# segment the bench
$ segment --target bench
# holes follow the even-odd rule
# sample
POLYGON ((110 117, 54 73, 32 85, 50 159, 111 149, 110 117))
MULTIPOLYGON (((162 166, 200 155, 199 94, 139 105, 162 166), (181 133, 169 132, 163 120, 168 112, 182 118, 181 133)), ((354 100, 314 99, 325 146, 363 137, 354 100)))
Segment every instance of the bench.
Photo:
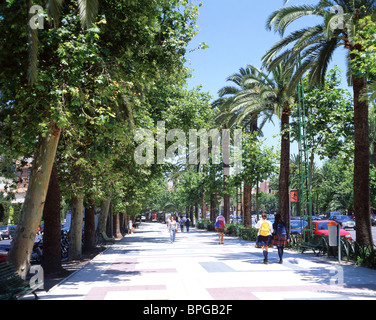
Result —
POLYGON ((317 257, 320 253, 325 254, 328 250, 328 241, 326 236, 316 235, 314 235, 311 240, 310 242, 305 243, 301 243, 300 247, 302 253, 307 250, 312 250, 316 255, 317 257), (318 251, 317 253, 315 252, 318 251))
POLYGON ((36 300, 38 297, 35 292, 40 286, 30 287, 30 283, 20 277, 16 270, 12 264, 8 262, 0 263, 0 300, 17 300, 28 294, 32 293, 35 297, 36 300))
POLYGON ((321 244, 309 243, 303 243, 300 245, 301 251, 301 253, 303 253, 308 250, 312 250, 317 257, 320 253, 321 252, 323 252, 323 248, 321 244), (316 254, 316 250, 318 250, 318 251, 316 254))
POLYGON ((107 243, 113 244, 115 243, 115 239, 113 238, 109 238, 106 234, 105 232, 101 232, 100 234, 102 239, 103 240, 105 244, 109 244, 107 243))

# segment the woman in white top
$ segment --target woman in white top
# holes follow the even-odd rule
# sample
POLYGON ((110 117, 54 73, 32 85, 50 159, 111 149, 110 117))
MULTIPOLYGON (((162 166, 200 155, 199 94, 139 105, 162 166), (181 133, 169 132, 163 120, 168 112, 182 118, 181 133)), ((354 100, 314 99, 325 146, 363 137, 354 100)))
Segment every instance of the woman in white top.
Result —
POLYGON ((128 234, 133 234, 133 225, 132 220, 129 220, 128 225, 128 234))
POLYGON ((167 226, 168 230, 170 233, 170 243, 176 242, 175 241, 175 237, 177 229, 177 225, 176 221, 175 221, 173 216, 171 214, 170 219, 170 221, 169 221, 167 226))
POLYGON ((262 216, 262 220, 261 218, 257 223, 255 227, 258 229, 258 235, 256 241, 256 246, 262 248, 264 257, 264 264, 268 264, 268 249, 271 244, 271 236, 273 232, 273 227, 271 222, 267 220, 267 214, 263 212, 262 216))

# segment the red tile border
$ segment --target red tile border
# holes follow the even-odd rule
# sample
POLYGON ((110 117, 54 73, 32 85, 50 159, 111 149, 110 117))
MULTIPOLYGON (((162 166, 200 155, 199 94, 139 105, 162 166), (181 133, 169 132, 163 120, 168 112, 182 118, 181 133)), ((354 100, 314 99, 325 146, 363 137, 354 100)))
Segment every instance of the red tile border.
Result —
POLYGON ((133 286, 122 286, 100 287, 96 287, 92 288, 89 292, 84 298, 84 300, 104 300, 105 297, 108 292, 128 291, 153 290, 166 290, 166 286, 164 285, 137 285, 133 286))
POLYGON ((288 292, 297 291, 295 292, 304 291, 326 291, 334 288, 338 289, 338 286, 316 285, 312 285, 310 286, 279 286, 247 287, 218 288, 208 288, 206 289, 213 298, 215 300, 227 300, 225 299, 234 300, 260 300, 254 293, 261 292, 288 292))

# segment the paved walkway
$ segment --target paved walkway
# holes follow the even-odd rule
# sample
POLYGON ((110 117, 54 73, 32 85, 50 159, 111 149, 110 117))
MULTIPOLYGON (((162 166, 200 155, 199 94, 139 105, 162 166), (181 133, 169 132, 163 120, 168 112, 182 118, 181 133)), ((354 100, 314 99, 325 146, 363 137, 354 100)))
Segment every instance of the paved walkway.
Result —
POLYGON ((192 228, 189 233, 178 233, 176 243, 170 244, 166 225, 158 223, 144 223, 137 229, 135 234, 127 236, 94 259, 84 267, 47 292, 40 292, 39 297, 44 300, 57 299, 81 300, 197 300, 312 299, 334 299, 338 300, 355 299, 376 299, 376 271, 348 264, 341 265, 324 257, 317 258, 311 253, 302 254, 292 251, 285 251, 284 263, 280 266, 276 248, 269 251, 269 265, 264 265, 261 250, 255 248, 254 243, 231 237, 225 237, 225 245, 219 245, 217 235, 213 233, 192 228))

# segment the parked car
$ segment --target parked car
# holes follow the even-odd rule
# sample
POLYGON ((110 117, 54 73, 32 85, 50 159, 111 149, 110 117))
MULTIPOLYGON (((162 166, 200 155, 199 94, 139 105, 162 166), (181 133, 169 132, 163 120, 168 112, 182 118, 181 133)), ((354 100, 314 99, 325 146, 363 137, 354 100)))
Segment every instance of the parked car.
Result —
POLYGON ((7 260, 8 252, 4 250, 0 249, 0 263, 5 262, 7 260))
POLYGON ((338 216, 333 216, 329 218, 329 220, 333 220, 340 224, 343 229, 346 229, 351 228, 355 230, 356 225, 354 220, 352 220, 350 216, 340 215, 336 215, 338 216))
POLYGON ((304 229, 308 224, 308 222, 307 221, 303 221, 300 219, 292 219, 290 222, 290 233, 293 234, 301 234, 302 232, 302 225, 304 222, 304 229))
MULTIPOLYGON (((267 218, 271 223, 274 223, 275 219, 275 215, 273 214, 269 214, 268 213, 267 218)), ((261 218, 261 215, 260 216, 261 218)))
MULTIPOLYGON (((329 231, 328 230, 328 225, 330 221, 334 221, 332 220, 314 220, 316 221, 312 221, 313 225, 313 234, 316 235, 324 235, 328 236, 329 231)), ((340 236, 343 237, 348 238, 346 239, 352 240, 351 234, 347 231, 342 228, 340 228, 340 236)), ((335 222, 336 224, 338 223, 336 222, 335 222)))
POLYGON ((371 222, 372 226, 376 226, 376 215, 374 214, 372 215, 371 216, 371 222))
POLYGON ((17 225, 13 225, 9 227, 9 231, 10 235, 12 238, 15 237, 15 236, 17 225))
POLYGON ((335 216, 342 215, 342 213, 338 211, 332 211, 334 212, 329 212, 329 216, 335 216))
POLYGON ((7 239, 11 239, 11 235, 9 231, 9 227, 11 226, 0 226, 0 240, 2 240, 6 238, 7 239))
POLYGON ((5 262, 7 259, 8 254, 10 247, 10 241, 5 241, 7 242, 6 244, 2 243, 0 246, 0 263, 3 262, 5 262))

